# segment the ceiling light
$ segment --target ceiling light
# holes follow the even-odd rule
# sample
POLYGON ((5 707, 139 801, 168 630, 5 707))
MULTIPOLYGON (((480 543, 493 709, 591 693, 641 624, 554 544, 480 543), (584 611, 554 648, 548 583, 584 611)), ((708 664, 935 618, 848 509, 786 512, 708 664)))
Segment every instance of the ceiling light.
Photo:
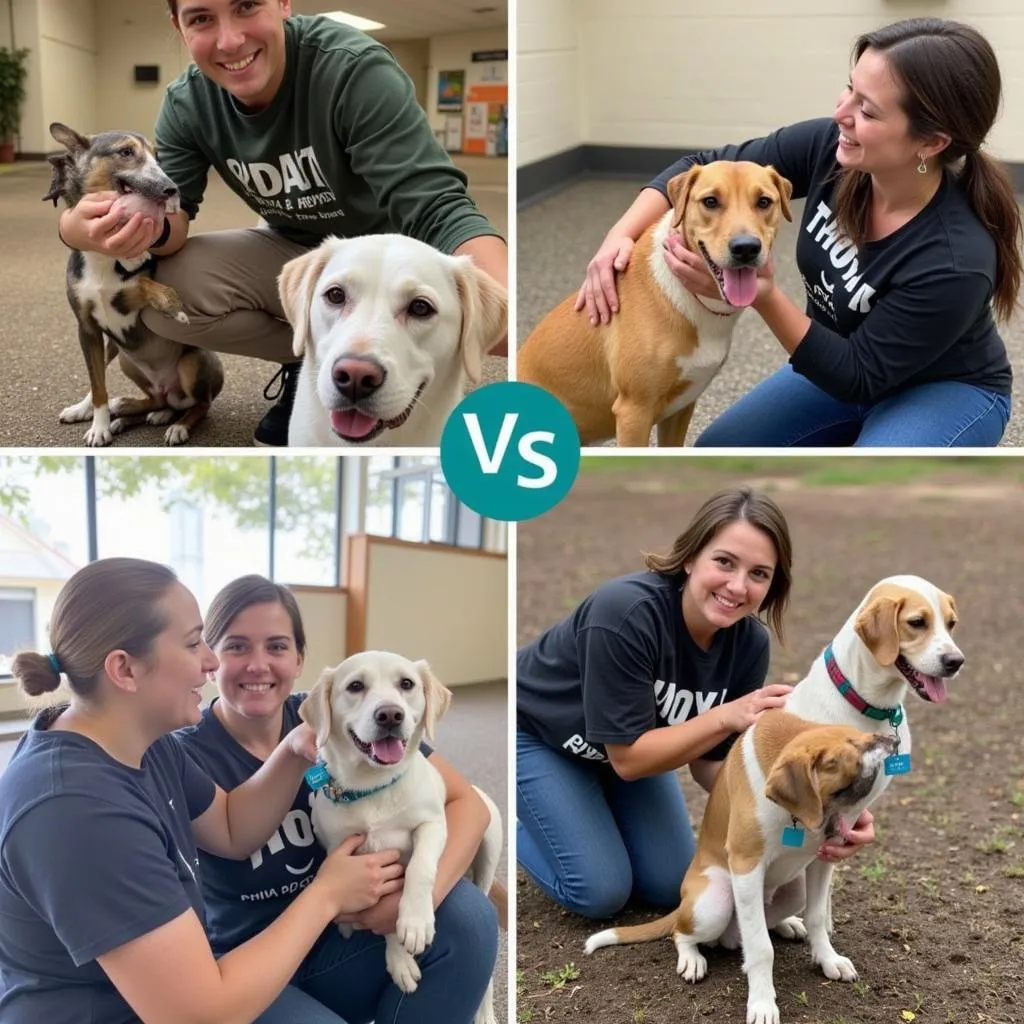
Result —
POLYGON ((342 11, 335 11, 333 12, 326 12, 323 16, 358 29, 364 31, 371 31, 381 29, 386 26, 382 23, 364 18, 342 11))

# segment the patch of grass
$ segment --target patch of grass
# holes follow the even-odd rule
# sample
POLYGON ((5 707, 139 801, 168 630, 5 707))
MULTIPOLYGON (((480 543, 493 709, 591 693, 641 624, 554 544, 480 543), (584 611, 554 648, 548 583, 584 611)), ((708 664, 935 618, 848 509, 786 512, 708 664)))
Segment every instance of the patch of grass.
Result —
POLYGON ((859 874, 870 882, 877 883, 881 881, 887 874, 887 868, 880 860, 876 860, 874 864, 861 866, 859 869, 859 874))
POLYGON ((866 997, 871 991, 870 985, 862 981, 858 980, 852 983, 852 991, 858 996, 862 998, 866 997))
POLYGON ((806 991, 801 991, 794 996, 794 1000, 801 1005, 805 1006, 809 1006, 809 999, 806 991))
POLYGON ((1002 871, 1003 876, 1009 878, 1024 878, 1024 865, 1020 864, 1005 867, 1002 871))
POLYGON ((540 975, 541 979, 553 990, 561 989, 570 981, 576 980, 580 976, 580 971, 572 961, 555 970, 545 972, 540 975))
POLYGON ((1014 791, 1009 799, 1014 806, 1020 807, 1024 806, 1024 792, 1018 791, 1014 791))
POLYGON ((975 845, 975 849, 986 854, 1003 854, 1007 852, 1015 845, 1014 842, 997 833, 986 840, 975 845))

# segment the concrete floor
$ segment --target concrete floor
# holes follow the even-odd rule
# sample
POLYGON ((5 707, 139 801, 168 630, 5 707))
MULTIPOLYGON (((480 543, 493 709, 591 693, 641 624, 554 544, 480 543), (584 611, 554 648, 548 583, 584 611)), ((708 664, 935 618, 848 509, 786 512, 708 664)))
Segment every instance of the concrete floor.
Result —
MULTIPOLYGON (((77 340, 75 322, 66 300, 64 279, 67 251, 56 236, 57 210, 40 200, 49 187, 49 165, 42 162, 16 163, 0 174, 0 347, 8 360, 8 369, 0 378, 0 446, 81 446, 85 425, 58 423, 59 410, 81 398, 88 390, 87 374, 77 340)), ((225 356, 226 384, 210 413, 193 435, 190 446, 251 446, 253 429, 270 406, 262 391, 277 370, 277 364, 235 356, 225 356)), ((470 191, 484 215, 506 236, 508 231, 507 160, 458 155, 454 158, 469 176, 470 191)), ((216 175, 211 175, 207 196, 193 230, 199 232, 252 225, 256 218, 216 175)), ((114 439, 112 447, 162 446, 164 428, 142 426, 114 439)), ((108 383, 112 395, 136 395, 138 389, 113 366, 108 369, 108 383)), ((507 359, 489 356, 485 361, 484 383, 507 379, 507 359)))
MULTIPOLYGON (((434 746, 454 766, 488 794, 500 809, 505 827, 505 845, 497 876, 512 888, 508 874, 508 837, 513 823, 508 815, 508 689, 505 681, 455 687, 450 709, 438 725, 434 746)), ((496 1020, 508 1020, 508 935, 501 932, 498 959, 496 966, 494 991, 496 1020)), ((23 728, 10 721, 0 723, 0 772, 6 766, 23 728)))
MULTIPOLYGON (((543 316, 568 295, 579 290, 587 264, 601 244, 608 229, 628 207, 647 181, 586 180, 577 182, 517 213, 517 337, 521 343, 543 316)), ((728 362, 699 400, 687 436, 689 443, 729 406, 785 362, 786 354, 757 314, 747 313, 739 318, 728 362)), ((794 224, 783 223, 776 246, 776 277, 784 291, 796 301, 803 302, 804 289, 794 259, 796 232, 802 210, 802 202, 794 204, 794 224)), ((1017 377, 1024 375, 1024 318, 1019 315, 1008 325, 999 325, 1017 377)), ((1013 447, 1024 445, 1024 397, 1019 383, 1014 392, 1011 418, 1000 446, 1013 447)))

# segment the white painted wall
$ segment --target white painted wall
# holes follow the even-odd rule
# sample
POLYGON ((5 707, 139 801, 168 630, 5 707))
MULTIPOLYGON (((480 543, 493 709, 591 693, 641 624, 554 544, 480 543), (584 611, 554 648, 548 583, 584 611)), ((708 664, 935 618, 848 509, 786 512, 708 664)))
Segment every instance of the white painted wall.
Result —
POLYGON ((1024 20, 1018 0, 776 0, 771 4, 752 5, 748 0, 636 0, 627 6, 616 0, 520 0, 518 18, 519 50, 519 164, 528 164, 583 143, 680 148, 695 148, 740 141, 803 118, 829 115, 847 76, 850 48, 859 33, 906 17, 934 15, 969 22, 985 34, 997 52, 1003 78, 1004 112, 989 138, 989 150, 1005 160, 1024 161, 1024 20), (570 92, 574 63, 582 98, 577 112, 564 96, 570 92))
POLYGON ((516 100, 517 159, 520 166, 575 148, 586 141, 585 130, 586 122, 580 47, 581 22, 576 13, 577 0, 519 0, 517 13, 516 100))

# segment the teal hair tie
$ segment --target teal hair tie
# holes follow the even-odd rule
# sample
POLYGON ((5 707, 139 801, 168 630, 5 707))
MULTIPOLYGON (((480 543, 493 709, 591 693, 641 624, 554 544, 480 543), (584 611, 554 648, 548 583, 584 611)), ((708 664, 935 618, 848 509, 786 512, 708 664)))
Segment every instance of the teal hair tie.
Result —
POLYGON ((61 675, 61 669, 59 661, 55 653, 50 652, 46 657, 55 674, 61 675))

